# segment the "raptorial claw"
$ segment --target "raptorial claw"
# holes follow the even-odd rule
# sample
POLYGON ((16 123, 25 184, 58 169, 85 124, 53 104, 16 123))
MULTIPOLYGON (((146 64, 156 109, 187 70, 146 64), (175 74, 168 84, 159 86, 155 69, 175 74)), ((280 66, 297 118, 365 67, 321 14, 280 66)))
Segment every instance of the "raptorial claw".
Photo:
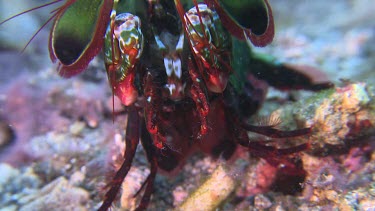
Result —
POLYGON ((250 44, 251 43, 256 46, 263 47, 272 42, 275 33, 273 16, 271 7, 268 0, 239 1, 224 0, 207 0, 203 1, 211 8, 214 8, 218 13, 223 24, 230 33, 238 38, 238 39, 245 40, 250 44))

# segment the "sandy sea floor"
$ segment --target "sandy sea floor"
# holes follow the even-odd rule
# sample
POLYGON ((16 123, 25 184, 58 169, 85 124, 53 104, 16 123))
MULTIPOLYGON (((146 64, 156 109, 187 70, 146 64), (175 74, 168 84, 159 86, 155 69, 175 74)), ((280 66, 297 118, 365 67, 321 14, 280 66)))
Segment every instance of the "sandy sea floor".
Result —
MULTIPOLYGON (((348 126, 352 132, 343 134, 343 130, 335 130, 319 121, 324 121, 311 114, 304 114, 304 107, 311 106, 295 103, 283 105, 267 101, 261 113, 267 115, 274 110, 280 108, 282 113, 297 109, 296 114, 328 128, 318 128, 310 139, 325 151, 300 153, 300 157, 306 176, 299 182, 289 182, 297 178, 280 176, 275 168, 262 160, 242 156, 230 166, 227 172, 234 183, 229 195, 220 204, 218 210, 375 210, 375 134, 373 125, 375 113, 375 7, 372 0, 341 0, 330 4, 323 0, 310 1, 292 0, 270 0, 274 13, 276 32, 274 43, 264 48, 256 48, 256 52, 270 54, 283 62, 300 65, 309 65, 322 70, 337 87, 329 94, 323 94, 315 101, 315 93, 301 92, 292 93, 302 102, 319 102, 318 109, 326 102, 324 98, 334 99, 327 109, 339 113, 342 108, 336 105, 336 99, 351 99, 345 101, 353 111, 349 116, 341 115, 333 124, 346 124, 346 119, 361 118, 360 125, 348 126), (286 191, 288 185, 296 190, 286 191)), ((44 13, 31 13, 0 26, 0 210, 94 210, 100 204, 111 170, 119 165, 116 161, 124 148, 123 138, 126 116, 120 116, 112 120, 112 97, 101 58, 94 59, 87 71, 79 76, 69 79, 60 78, 57 74, 55 65, 49 61, 47 43, 49 32, 44 28, 24 52, 19 53, 48 14, 44 13)), ((154 193, 149 210, 171 210, 182 202, 221 166, 227 166, 221 161, 217 161, 198 153, 188 160, 181 172, 173 176, 157 175, 154 193)), ((143 149, 139 147, 131 170, 123 187, 123 194, 118 203, 125 209, 131 209, 135 202, 131 197, 138 189, 149 173, 148 165, 143 149)), ((19 6, 27 0, 18 0, 11 4, 6 0, 0 0, 0 21, 17 11, 22 11, 36 3, 19 6)), ((269 99, 286 95, 275 90, 270 90, 269 99)), ((121 108, 116 101, 116 110, 121 108)), ((287 125, 289 120, 283 120, 287 125)))

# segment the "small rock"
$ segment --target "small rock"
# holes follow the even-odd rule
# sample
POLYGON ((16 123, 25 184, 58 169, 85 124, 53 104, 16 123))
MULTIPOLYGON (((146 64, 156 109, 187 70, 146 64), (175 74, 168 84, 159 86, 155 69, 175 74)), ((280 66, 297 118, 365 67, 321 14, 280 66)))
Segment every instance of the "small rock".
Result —
POLYGON ((16 178, 20 173, 20 171, 19 170, 14 168, 8 164, 4 163, 1 163, 0 166, 1 177, 0 178, 0 190, 2 190, 1 186, 8 184, 8 183, 12 178, 16 178))
POLYGON ((1 174, 0 179, 0 207, 6 206, 13 205, 21 200, 21 198, 34 194, 39 186, 40 186, 41 182, 38 176, 36 175, 31 167, 27 168, 22 171, 18 170, 7 164, 0 164, 0 170, 1 174))
POLYGON ((31 198, 29 198, 29 201, 20 208, 20 211, 57 210, 87 210, 86 204, 89 202, 89 194, 85 189, 75 187, 70 184, 67 179, 63 177, 59 177, 50 183, 45 186, 36 194, 31 198))
POLYGON ((8 205, 10 206, 2 207, 0 210, 3 211, 17 211, 17 206, 15 205, 8 205))
POLYGON ((305 99, 301 103, 284 107, 273 112, 282 119, 282 124, 286 127, 293 127, 293 125, 299 125, 299 127, 312 127, 312 133, 305 142, 309 141, 311 145, 311 151, 318 152, 327 152, 329 146, 342 146, 349 140, 357 139, 360 137, 366 137, 370 136, 374 133, 375 117, 375 107, 373 106, 374 98, 374 94, 371 86, 364 83, 352 83, 339 88, 326 90, 315 94, 309 98, 305 99))
POLYGON ((336 191, 332 190, 327 190, 326 193, 326 199, 327 199, 334 202, 338 202, 338 193, 336 191))
POLYGON ((195 192, 190 195, 187 199, 178 209, 181 210, 196 210, 197 206, 201 210, 213 210, 226 199, 229 195, 234 189, 236 185, 236 181, 232 177, 229 168, 222 165, 219 165, 212 174, 211 177, 206 180, 195 192))
POLYGON ((173 190, 174 204, 174 206, 181 204, 188 196, 188 192, 181 186, 179 186, 174 189, 176 190, 173 190))
POLYGON ((77 136, 81 135, 82 132, 86 125, 85 123, 80 121, 77 121, 69 127, 69 130, 71 134, 77 136))
POLYGON ((257 196, 256 194, 254 201, 254 205, 257 209, 262 210, 269 208, 272 206, 272 203, 269 198, 268 198, 262 194, 258 194, 257 196))
POLYGON ((79 171, 77 171, 73 173, 70 178, 69 183, 72 185, 77 185, 81 184, 84 180, 85 178, 85 174, 79 171))
POLYGON ((375 202, 374 200, 369 198, 370 199, 365 199, 360 201, 360 210, 370 211, 371 210, 375 210, 375 202))

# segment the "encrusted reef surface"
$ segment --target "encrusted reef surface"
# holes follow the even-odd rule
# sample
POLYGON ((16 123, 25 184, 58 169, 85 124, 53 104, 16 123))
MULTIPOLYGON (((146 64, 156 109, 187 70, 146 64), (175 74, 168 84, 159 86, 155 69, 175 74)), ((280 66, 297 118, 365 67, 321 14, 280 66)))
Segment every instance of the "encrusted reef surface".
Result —
MULTIPOLYGON (((155 189, 149 210, 195 210, 214 210, 375 210, 375 22, 375 9, 371 0, 346 0, 329 3, 323 0, 311 1, 290 0, 286 1, 271 0, 276 23, 276 38, 269 47, 254 50, 273 55, 281 61, 299 65, 306 64, 323 70, 335 84, 335 88, 316 93, 302 91, 286 93, 271 89, 261 112, 251 120, 255 123, 265 116, 280 120, 279 129, 288 129, 312 127, 312 134, 294 139, 269 142, 281 148, 304 143, 309 143, 310 148, 291 157, 302 172, 283 172, 283 166, 273 166, 261 159, 254 158, 243 150, 238 150, 236 157, 228 162, 212 159, 199 154, 192 157, 178 174, 171 176, 157 175, 155 189)), ((95 210, 103 199, 104 190, 113 170, 118 167, 124 148, 123 140, 126 116, 118 116, 113 124, 112 117, 112 98, 102 63, 99 59, 94 60, 87 71, 81 76, 68 80, 59 78, 48 60, 47 44, 44 40, 49 33, 45 29, 34 41, 24 54, 12 49, 21 39, 14 41, 1 37, 0 53, 0 210, 95 210)), ((115 206, 126 210, 134 208, 136 201, 132 198, 150 172, 143 149, 139 147, 131 170, 123 186, 122 194, 115 206)), ((46 18, 41 13, 23 17, 34 23, 46 18)), ((5 8, 8 1, 0 1, 0 16, 5 8)), ((19 28, 13 27, 8 30, 18 36, 19 28)), ((115 110, 120 108, 116 100, 115 110)))
MULTIPOLYGON (((191 210, 185 208, 197 206, 197 201, 203 201, 200 206, 206 206, 213 198, 218 199, 233 192, 232 197, 222 208, 226 210, 238 209, 263 210, 263 209, 276 210, 371 210, 375 208, 374 198, 375 172, 375 141, 374 136, 375 130, 374 87, 361 83, 351 83, 344 86, 321 92, 299 102, 285 106, 273 112, 272 116, 276 116, 282 120, 282 125, 289 127, 305 125, 312 127, 312 133, 308 136, 299 138, 297 142, 310 143, 310 149, 298 154, 305 175, 286 175, 281 172, 282 166, 274 167, 262 161, 241 163, 240 159, 233 165, 220 164, 211 175, 181 206, 185 210, 191 210), (233 204, 242 197, 246 198, 238 204, 233 204)), ((218 202, 210 203, 210 208, 205 210, 213 210, 218 202)), ((288 146, 291 142, 281 142, 279 146, 288 146)))

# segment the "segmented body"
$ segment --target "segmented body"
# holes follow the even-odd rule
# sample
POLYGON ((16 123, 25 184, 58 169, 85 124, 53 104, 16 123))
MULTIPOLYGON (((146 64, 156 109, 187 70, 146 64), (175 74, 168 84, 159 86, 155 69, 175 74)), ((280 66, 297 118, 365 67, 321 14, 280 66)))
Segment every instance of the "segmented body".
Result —
MULTIPOLYGON (((214 7, 208 8, 207 4, 194 2, 188 11, 179 0, 171 1, 161 1, 149 1, 146 5, 150 15, 143 17, 141 12, 139 19, 144 27, 140 29, 135 27, 142 24, 133 24, 132 30, 145 34, 145 47, 138 47, 137 53, 144 49, 139 59, 127 60, 122 66, 125 70, 115 78, 121 80, 111 80, 110 69, 107 70, 114 92, 122 101, 124 105, 134 107, 135 100, 127 101, 128 98, 134 99, 129 91, 138 89, 137 93, 141 93, 136 103, 143 105, 140 115, 132 118, 145 120, 137 121, 141 130, 141 141, 147 153, 152 169, 160 168, 166 171, 172 171, 196 149, 203 151, 216 157, 221 156, 228 158, 232 155, 239 143, 250 150, 257 149, 254 153, 274 164, 279 163, 278 159, 271 156, 278 150, 268 146, 264 146, 258 142, 250 142, 246 132, 252 131, 265 135, 279 137, 292 137, 307 134, 311 129, 306 128, 289 132, 280 131, 270 126, 254 126, 246 124, 247 114, 255 112, 264 98, 254 98, 252 91, 235 90, 234 84, 229 83, 229 77, 236 71, 232 67, 233 52, 232 37, 222 23, 220 18, 214 7), (253 110, 244 112, 237 106, 240 101, 245 101, 244 106, 253 110), (131 78, 131 86, 121 84, 131 78), (133 78, 139 78, 139 83, 134 82, 133 78), (118 93, 116 89, 125 90, 118 93), (245 97, 239 93, 246 93, 245 97)), ((117 52, 110 47, 117 47, 119 36, 108 31, 116 31, 117 27, 112 27, 119 15, 110 22, 107 32, 106 41, 106 52, 117 52)), ((146 189, 138 209, 144 208, 148 203, 155 174, 152 172, 145 183, 146 189)), ((114 199, 114 193, 119 189, 115 185, 108 194, 101 209, 107 209, 114 199)), ((284 151, 280 150, 279 155, 291 153, 306 149, 306 144, 284 151)), ((130 47, 124 45, 122 52, 125 56, 130 55, 134 52, 125 49, 130 47)), ((126 138, 132 140, 139 140, 139 135, 126 138)), ((130 118, 128 124, 131 128, 133 124, 134 119, 130 118)), ((283 165, 293 169, 292 164, 286 163, 283 165)), ((255 81, 245 81, 247 85, 252 85, 255 81)), ((129 42, 129 46, 142 41, 129 42)), ((125 159, 124 165, 132 161, 125 159)), ((243 42, 245 48, 250 48, 243 42)), ((265 31, 273 31, 272 28, 265 31)), ((127 35, 128 39, 132 36, 127 35)))

